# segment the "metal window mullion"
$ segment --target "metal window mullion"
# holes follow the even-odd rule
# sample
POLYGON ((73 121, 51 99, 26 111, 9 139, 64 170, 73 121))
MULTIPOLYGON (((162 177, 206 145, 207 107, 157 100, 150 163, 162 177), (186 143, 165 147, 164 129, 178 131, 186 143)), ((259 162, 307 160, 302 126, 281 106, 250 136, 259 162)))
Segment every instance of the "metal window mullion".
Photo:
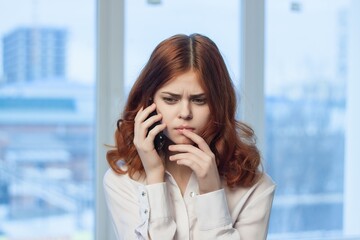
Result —
POLYGON ((107 150, 104 145, 107 144, 113 145, 113 136, 116 124, 116 121, 122 107, 124 95, 123 93, 124 85, 124 58, 124 0, 111 0, 101 1, 97 2, 97 32, 96 36, 97 40, 97 69, 96 90, 97 94, 96 101, 96 147, 95 170, 96 174, 95 181, 96 188, 95 195, 96 203, 95 226, 95 240, 101 240, 105 239, 110 240, 115 239, 115 237, 110 218, 105 201, 102 182, 105 171, 109 168, 105 157, 107 150))
POLYGON ((259 149, 264 155, 265 145, 265 107, 264 84, 264 37, 265 29, 264 25, 265 13, 265 0, 243 0, 241 7, 241 30, 242 34, 241 41, 241 71, 240 107, 241 119, 248 124, 254 129, 257 136, 259 149))

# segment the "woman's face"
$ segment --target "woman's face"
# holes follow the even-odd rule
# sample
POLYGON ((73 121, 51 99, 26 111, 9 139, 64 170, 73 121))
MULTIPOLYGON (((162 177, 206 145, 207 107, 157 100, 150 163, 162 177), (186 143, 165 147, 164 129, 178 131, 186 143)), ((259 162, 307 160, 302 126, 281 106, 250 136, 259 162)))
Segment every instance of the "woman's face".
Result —
POLYGON ((176 144, 192 144, 191 140, 184 136, 181 132, 182 129, 186 129, 198 134, 201 132, 210 119, 210 112, 204 89, 201 87, 200 82, 194 71, 191 70, 176 77, 168 82, 155 92, 154 101, 157 107, 157 112, 162 114, 162 122, 166 123, 166 128, 163 133, 176 144))

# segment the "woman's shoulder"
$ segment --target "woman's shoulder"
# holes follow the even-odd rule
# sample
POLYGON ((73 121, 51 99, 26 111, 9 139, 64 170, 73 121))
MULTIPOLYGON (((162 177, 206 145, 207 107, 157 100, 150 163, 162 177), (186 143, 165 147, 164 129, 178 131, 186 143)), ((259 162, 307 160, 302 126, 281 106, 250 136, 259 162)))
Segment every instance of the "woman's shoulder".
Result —
POLYGON ((257 196, 264 195, 273 195, 274 192, 276 188, 276 185, 272 179, 267 173, 263 172, 260 176, 258 180, 253 186, 248 188, 247 191, 249 194, 257 196))
POLYGON ((264 171, 258 181, 254 186, 257 188, 266 189, 270 189, 268 188, 275 189, 276 187, 276 185, 272 178, 266 173, 264 171))
POLYGON ((255 184, 250 187, 240 187, 230 188, 226 186, 225 187, 225 191, 229 199, 230 198, 235 199, 237 200, 241 198, 251 198, 256 197, 260 195, 271 195, 275 192, 276 185, 272 179, 268 174, 264 173, 262 173, 258 180, 255 184))
MULTIPOLYGON (((117 188, 126 188, 130 186, 136 187, 145 184, 145 179, 138 174, 136 174, 131 178, 128 173, 121 174, 116 172, 112 168, 108 168, 103 177, 103 183, 104 187, 117 188)), ((123 170, 127 170, 125 166, 123 166, 119 167, 123 170)))

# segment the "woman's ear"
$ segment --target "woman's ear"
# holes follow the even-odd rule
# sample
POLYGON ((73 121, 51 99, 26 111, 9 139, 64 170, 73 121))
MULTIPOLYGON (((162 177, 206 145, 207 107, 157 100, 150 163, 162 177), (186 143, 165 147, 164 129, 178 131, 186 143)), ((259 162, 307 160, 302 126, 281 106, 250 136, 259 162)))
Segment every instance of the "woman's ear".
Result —
POLYGON ((148 105, 151 105, 153 102, 153 98, 149 98, 148 103, 148 105))

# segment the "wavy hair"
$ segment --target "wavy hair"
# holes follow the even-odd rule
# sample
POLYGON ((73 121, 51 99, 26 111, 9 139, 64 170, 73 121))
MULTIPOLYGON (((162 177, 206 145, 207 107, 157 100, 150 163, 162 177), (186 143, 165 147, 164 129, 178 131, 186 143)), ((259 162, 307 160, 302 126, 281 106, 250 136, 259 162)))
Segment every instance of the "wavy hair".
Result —
POLYGON ((263 172, 258 170, 261 163, 260 154, 256 145, 254 130, 245 123, 235 120, 236 108, 236 94, 230 76, 220 52, 215 43, 207 37, 199 34, 184 35, 179 34, 162 41, 154 50, 133 86, 129 94, 122 116, 118 121, 117 128, 115 132, 115 147, 107 152, 107 160, 111 168, 119 174, 128 173, 131 178, 137 172, 141 174, 145 172, 140 158, 133 143, 134 133, 134 119, 140 108, 147 105, 149 99, 153 97, 156 91, 166 83, 175 77, 192 69, 197 75, 205 92, 211 115, 210 120, 201 135, 205 140, 215 155, 219 173, 226 181, 229 187, 241 186, 246 187, 252 186, 263 172), (121 158, 127 166, 125 170, 120 168, 117 163, 121 158))

